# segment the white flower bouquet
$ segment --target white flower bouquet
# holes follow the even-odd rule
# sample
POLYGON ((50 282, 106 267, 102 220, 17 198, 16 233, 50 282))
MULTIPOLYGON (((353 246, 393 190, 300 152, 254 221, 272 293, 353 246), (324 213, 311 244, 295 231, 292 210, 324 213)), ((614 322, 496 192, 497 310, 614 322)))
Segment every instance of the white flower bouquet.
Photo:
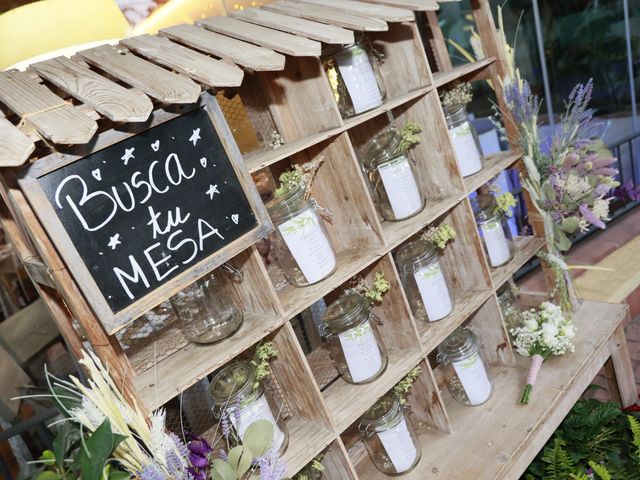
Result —
POLYGON ((528 404, 530 399, 532 390, 543 362, 551 356, 557 356, 574 351, 572 340, 575 335, 575 327, 570 319, 564 317, 561 307, 549 302, 544 302, 538 310, 533 309, 523 312, 523 321, 521 326, 511 329, 511 333, 514 339, 514 345, 521 356, 531 357, 531 365, 527 379, 527 383, 520 399, 521 404, 528 404))

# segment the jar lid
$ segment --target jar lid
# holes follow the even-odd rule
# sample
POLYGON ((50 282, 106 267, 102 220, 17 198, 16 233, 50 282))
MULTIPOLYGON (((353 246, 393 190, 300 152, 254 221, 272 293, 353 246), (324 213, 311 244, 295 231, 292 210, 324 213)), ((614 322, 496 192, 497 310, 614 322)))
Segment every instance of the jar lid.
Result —
POLYGON ((310 199, 305 199, 305 189, 299 186, 286 193, 269 201, 266 206, 270 217, 273 223, 280 224, 294 216, 309 205, 311 201, 310 199))
POLYGON ((496 212, 496 202, 494 196, 490 194, 479 194, 476 198, 474 204, 474 213, 476 220, 483 221, 491 219, 497 217, 496 212))
POLYGON ((253 391, 253 385, 255 378, 255 374, 254 369, 249 361, 241 361, 227 365, 217 372, 210 384, 209 391, 214 404, 218 407, 227 404, 231 405, 235 404, 238 399, 242 400, 250 395, 253 391))
POLYGON ((363 296, 357 293, 352 293, 341 297, 329 305, 324 314, 323 321, 328 332, 333 333, 342 331, 358 324, 369 317, 370 309, 370 305, 363 296))
POLYGON ((398 399, 392 392, 389 392, 382 397, 360 417, 360 424, 364 427, 380 425, 390 422, 401 412, 401 406, 398 399))
POLYGON ((442 342, 438 347, 439 354, 445 362, 450 362, 460 360, 466 358, 477 351, 479 346, 475 336, 471 330, 467 327, 461 327, 457 329, 442 342))
POLYGON ((402 138, 395 127, 390 127, 385 130, 374 137, 366 143, 362 149, 363 162, 367 167, 374 168, 385 162, 394 159, 402 154, 400 147, 402 138))
POLYGON ((427 264, 432 263, 437 260, 437 253, 435 245, 427 240, 419 239, 410 242, 401 247, 397 252, 395 256, 396 262, 400 271, 405 274, 408 271, 415 270, 427 264))

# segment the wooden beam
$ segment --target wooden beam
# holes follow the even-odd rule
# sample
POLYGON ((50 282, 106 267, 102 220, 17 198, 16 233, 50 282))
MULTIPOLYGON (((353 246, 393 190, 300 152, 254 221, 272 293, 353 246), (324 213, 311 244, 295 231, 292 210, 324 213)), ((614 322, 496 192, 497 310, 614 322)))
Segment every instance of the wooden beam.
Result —
POLYGON ((15 167, 20 166, 26 162, 35 148, 35 144, 29 137, 7 120, 4 118, 0 118, 0 167, 15 167))
POLYGON ((390 6, 400 8, 405 8, 410 9, 416 11, 437 11, 439 7, 435 0, 362 0, 366 2, 377 4, 390 6))
POLYGON ((351 0, 293 0, 298 2, 318 5, 335 10, 352 13, 378 18, 388 22, 402 22, 415 20, 415 15, 412 10, 386 6, 351 0))

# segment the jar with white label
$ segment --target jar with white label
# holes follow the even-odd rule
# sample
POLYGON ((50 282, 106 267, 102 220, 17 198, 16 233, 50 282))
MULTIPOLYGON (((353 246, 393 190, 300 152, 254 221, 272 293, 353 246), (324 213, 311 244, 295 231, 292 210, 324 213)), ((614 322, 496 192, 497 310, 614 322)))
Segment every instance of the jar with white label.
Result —
POLYGON ((461 327, 456 330, 439 345, 437 358, 443 366, 445 379, 449 392, 459 402, 468 406, 475 406, 483 404, 492 396, 493 386, 488 368, 488 364, 483 358, 483 354, 479 344, 473 332, 468 327, 461 327))
POLYGON ((233 335, 240 327, 243 321, 243 311, 234 300, 237 296, 231 284, 228 272, 222 270, 226 267, 221 267, 215 271, 198 280, 170 298, 171 304, 180 323, 182 331, 185 337, 192 342, 202 344, 209 344, 221 341, 233 335))
POLYGON ((414 428, 409 418, 404 415, 403 409, 395 395, 391 391, 381 398, 368 410, 360 417, 359 429, 369 455, 377 469, 386 474, 393 475, 398 475, 406 473, 413 469, 419 462, 421 455, 421 446, 414 428))
POLYGON ((451 295, 446 278, 440 264, 435 246, 429 241, 419 239, 407 243, 398 250, 395 257, 403 287, 409 301, 412 312, 416 318, 429 322, 433 322, 441 320, 448 316, 454 309, 454 301, 451 295))
POLYGON ((228 364, 216 373, 209 386, 209 391, 213 404, 213 412, 216 418, 220 419, 224 418, 224 423, 228 422, 238 440, 242 440, 247 429, 254 421, 265 420, 270 422, 274 428, 273 442, 272 447, 278 449, 281 455, 286 450, 289 440, 289 434, 280 408, 275 400, 269 397, 261 383, 255 388, 255 369, 247 360, 228 364))
POLYGON ((454 149, 459 169, 462 176, 466 177, 476 173, 483 168, 482 152, 478 137, 475 128, 469 120, 466 107, 460 105, 449 108, 445 108, 444 111, 450 136, 454 149))
POLYGON ((491 267, 495 268, 503 265, 510 261, 513 255, 513 249, 511 232, 508 224, 504 221, 503 216, 497 209, 495 198, 490 194, 482 194, 477 196, 477 208, 475 212, 475 218, 478 228, 489 263, 491 267))
POLYGON ((524 320, 522 311, 517 302, 510 285, 506 284, 497 292, 498 298, 498 303, 508 332, 512 329, 521 326, 524 320))
POLYGON ((384 219, 390 221, 397 221, 410 218, 422 211, 425 205, 425 199, 418 186, 416 179, 415 164, 409 152, 401 148, 402 138, 395 128, 389 128, 371 139, 364 147, 362 151, 363 166, 365 171, 377 210, 384 219))
POLYGON ((378 65, 379 60, 375 57, 372 49, 363 42, 359 41, 348 45, 331 48, 323 54, 322 59, 323 65, 340 112, 343 118, 349 118, 377 107, 381 105, 386 97, 386 93, 378 65))
POLYGON ((328 348, 337 370, 347 382, 355 384, 363 384, 373 381, 381 375, 386 368, 388 360, 386 349, 378 327, 379 320, 371 313, 371 306, 365 297, 356 293, 352 293, 341 297, 330 305, 325 312, 323 318, 323 328, 328 348))
POLYGON ((302 287, 314 284, 328 277, 336 270, 337 264, 335 253, 330 239, 327 233, 320 213, 320 209, 313 198, 306 199, 304 189, 297 188, 271 201, 267 206, 269 214, 275 228, 270 237, 272 249, 285 277, 292 286, 302 287))

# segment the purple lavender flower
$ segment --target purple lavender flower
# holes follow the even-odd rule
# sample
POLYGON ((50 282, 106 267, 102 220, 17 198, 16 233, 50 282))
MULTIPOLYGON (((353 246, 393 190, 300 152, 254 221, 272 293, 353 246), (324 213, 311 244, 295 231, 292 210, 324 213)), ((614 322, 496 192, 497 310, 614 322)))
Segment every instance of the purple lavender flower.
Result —
POLYGON ((580 213, 584 219, 593 225, 604 230, 606 226, 602 220, 592 211, 588 207, 587 203, 582 203, 579 208, 580 213))
POLYGON ((142 470, 139 474, 140 480, 165 480, 165 475, 156 464, 152 463, 148 463, 150 464, 145 465, 142 470))
POLYGON ((166 453, 166 462, 169 473, 176 479, 184 478, 185 474, 185 465, 183 461, 178 454, 175 449, 169 448, 166 453))
POLYGON ((258 467, 260 472, 260 480, 281 480, 284 476, 286 471, 286 467, 282 459, 281 459, 277 448, 273 448, 266 457, 259 457, 257 460, 258 467))
POLYGON ((239 395, 236 399, 233 412, 235 421, 235 425, 237 426, 240 424, 240 420, 241 400, 239 395))
POLYGON ((224 461, 227 461, 228 459, 228 455, 226 451, 222 449, 220 449, 219 452, 219 458, 224 461))
POLYGON ((230 430, 229 417, 228 413, 225 409, 221 415, 221 426, 223 435, 225 439, 229 439, 230 435, 230 430))
POLYGON ((187 447, 183 441, 174 433, 170 431, 169 435, 179 453, 181 457, 185 458, 187 457, 189 452, 187 447))

